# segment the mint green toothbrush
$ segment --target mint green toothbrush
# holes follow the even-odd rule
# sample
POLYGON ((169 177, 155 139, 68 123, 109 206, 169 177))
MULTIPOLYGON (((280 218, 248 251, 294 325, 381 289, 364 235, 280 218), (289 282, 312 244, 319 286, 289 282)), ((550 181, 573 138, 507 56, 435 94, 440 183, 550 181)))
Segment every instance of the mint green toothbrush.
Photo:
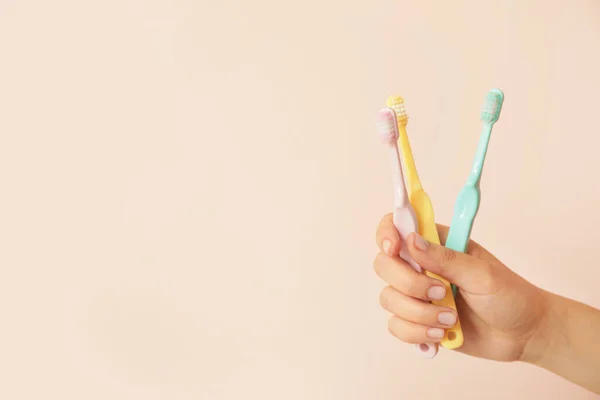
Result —
MULTIPOLYGON (((469 241, 473 223, 478 211, 480 202, 480 185, 481 175, 493 125, 498 121, 504 98, 503 92, 498 89, 493 89, 488 92, 483 109, 481 113, 481 119, 484 125, 482 134, 481 134, 471 171, 466 183, 461 190, 457 198, 454 208, 454 213, 445 246, 456 251, 465 252, 469 241)), ((453 284, 451 285, 455 298, 458 292, 458 288, 453 284)))

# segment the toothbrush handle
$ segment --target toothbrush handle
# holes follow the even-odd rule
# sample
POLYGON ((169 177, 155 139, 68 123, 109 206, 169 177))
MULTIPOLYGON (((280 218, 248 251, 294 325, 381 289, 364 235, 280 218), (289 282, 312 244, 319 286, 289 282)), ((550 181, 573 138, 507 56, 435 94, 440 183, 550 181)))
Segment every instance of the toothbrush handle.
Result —
MULTIPOLYGON (((479 208, 480 200, 480 192, 478 184, 471 185, 468 183, 463 188, 459 194, 454 209, 454 213, 445 244, 445 246, 453 250, 464 253, 467 249, 467 247, 470 237, 474 220, 479 208)), ((458 288, 452 284, 452 290, 455 298, 458 293, 458 288)))
MULTIPOLYGON (((446 247, 453 250, 465 253, 468 241, 468 236, 464 236, 464 234, 459 234, 455 233, 461 228, 456 227, 454 231, 452 230, 452 226, 457 226, 453 223, 449 231, 445 246, 446 247)), ((451 287, 453 295, 456 299, 458 292, 458 287, 452 283, 451 287)), ((464 223, 462 221, 458 223, 461 225, 464 223)), ((470 234, 470 228, 469 231, 470 234)))
POLYGON ((409 193, 412 193, 423 190, 422 185, 418 176, 416 167, 405 125, 400 124, 398 125, 399 131, 399 136, 398 141, 402 154, 402 161, 406 167, 407 174, 406 179, 409 193))
POLYGON ((467 247, 471 230, 472 224, 465 220, 461 219, 453 221, 450 227, 445 245, 446 247, 459 252, 465 252, 467 247))
POLYGON ((400 156, 398 148, 396 145, 392 145, 390 150, 391 162, 393 167, 392 170, 392 175, 394 190, 394 203, 396 208, 406 208, 409 204, 409 200, 405 185, 405 179, 400 159, 400 156))
MULTIPOLYGON (((454 214, 446 244, 446 246, 456 251, 465 252, 469 240, 474 219, 479 207, 480 197, 479 185, 481 178, 484 163, 493 126, 493 123, 487 122, 484 125, 477 148, 472 167, 466 184, 461 191, 457 200, 455 207, 454 214)), ((458 293, 458 288, 453 284, 451 285, 454 298, 458 293)))
POLYGON ((471 170, 471 172, 467 180, 467 185, 473 186, 479 184, 488 147, 493 125, 490 123, 485 123, 479 140, 471 170))

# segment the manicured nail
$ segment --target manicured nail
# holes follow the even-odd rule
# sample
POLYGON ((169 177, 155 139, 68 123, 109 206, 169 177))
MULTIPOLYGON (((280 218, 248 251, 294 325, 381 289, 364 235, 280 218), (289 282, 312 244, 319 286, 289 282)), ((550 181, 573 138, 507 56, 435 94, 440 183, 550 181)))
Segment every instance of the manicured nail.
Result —
POLYGON ((438 316, 438 322, 441 324, 449 326, 455 326, 453 325, 457 322, 457 318, 456 315, 450 312, 441 312, 438 316))
POLYGON ((428 242, 422 237, 418 234, 415 234, 414 244, 417 249, 423 251, 427 250, 428 246, 428 242))
POLYGON ((427 294, 430 299, 436 300, 440 300, 444 299, 446 295, 446 291, 445 287, 439 286, 433 286, 428 289, 427 294))
POLYGON ((437 328, 430 328, 427 330, 427 334, 430 338, 435 339, 443 339, 445 335, 445 331, 443 329, 437 328))
POLYGON ((385 239, 382 244, 382 248, 385 253, 388 254, 391 248, 391 242, 387 239, 385 239))

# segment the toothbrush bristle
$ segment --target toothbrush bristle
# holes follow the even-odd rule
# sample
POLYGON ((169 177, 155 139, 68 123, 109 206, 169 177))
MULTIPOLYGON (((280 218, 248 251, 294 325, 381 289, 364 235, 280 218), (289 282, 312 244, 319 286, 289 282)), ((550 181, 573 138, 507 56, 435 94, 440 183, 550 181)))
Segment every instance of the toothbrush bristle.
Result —
POLYGON ((382 141, 383 142, 388 144, 398 139, 399 134, 398 129, 396 115, 393 109, 389 108, 384 108, 379 112, 377 120, 377 129, 382 141))
POLYGON ((488 123, 494 123, 498 121, 504 98, 503 92, 498 89, 491 89, 487 94, 483 109, 481 113, 481 120, 488 123))
POLYGON ((399 96, 390 96, 387 101, 387 106, 393 109, 396 114, 397 120, 398 123, 405 126, 408 122, 408 116, 404 104, 404 99, 399 96))

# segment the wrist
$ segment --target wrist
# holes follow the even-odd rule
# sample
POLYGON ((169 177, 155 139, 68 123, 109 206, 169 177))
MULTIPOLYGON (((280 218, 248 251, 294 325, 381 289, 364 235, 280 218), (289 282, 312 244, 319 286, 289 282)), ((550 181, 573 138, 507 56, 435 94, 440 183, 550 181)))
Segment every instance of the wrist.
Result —
POLYGON ((545 310, 537 330, 526 343, 522 356, 522 360, 552 372, 595 393, 600 394, 600 382, 597 377, 600 369, 600 345, 597 340, 597 333, 600 329, 600 310, 594 308, 579 302, 557 295, 545 292, 545 310))
POLYGON ((542 315, 534 331, 525 344, 522 356, 521 361, 542 367, 547 363, 546 359, 548 354, 554 354, 556 349, 560 346, 560 341, 566 339, 565 332, 561 332, 563 325, 563 313, 562 298, 554 294, 540 289, 542 302, 542 315))

